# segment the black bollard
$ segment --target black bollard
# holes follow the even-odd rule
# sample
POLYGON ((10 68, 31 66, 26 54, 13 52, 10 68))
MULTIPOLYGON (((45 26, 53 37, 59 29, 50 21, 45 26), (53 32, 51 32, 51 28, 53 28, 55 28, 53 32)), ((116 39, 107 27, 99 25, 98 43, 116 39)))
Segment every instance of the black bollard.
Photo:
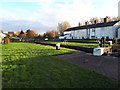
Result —
POLYGON ((105 47, 105 38, 103 36, 103 47, 105 47))
POLYGON ((104 37, 100 38, 102 39, 102 47, 105 47, 105 43, 106 39, 104 37))
POLYGON ((102 39, 100 39, 99 42, 99 46, 102 47, 102 39))
POLYGON ((116 47, 118 40, 118 38, 114 38, 113 41, 113 42, 116 47))

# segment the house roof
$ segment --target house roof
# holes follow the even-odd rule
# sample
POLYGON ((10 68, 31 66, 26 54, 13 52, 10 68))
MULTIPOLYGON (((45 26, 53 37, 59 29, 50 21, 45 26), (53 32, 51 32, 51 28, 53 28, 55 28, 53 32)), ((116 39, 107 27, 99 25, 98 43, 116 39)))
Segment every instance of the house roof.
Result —
POLYGON ((63 36, 65 35, 61 35, 59 36, 63 36))
POLYGON ((95 28, 106 27, 115 25, 118 21, 119 22, 119 20, 117 21, 114 21, 105 23, 101 23, 88 25, 81 26, 69 28, 65 31, 70 31, 77 30, 86 29, 95 28))

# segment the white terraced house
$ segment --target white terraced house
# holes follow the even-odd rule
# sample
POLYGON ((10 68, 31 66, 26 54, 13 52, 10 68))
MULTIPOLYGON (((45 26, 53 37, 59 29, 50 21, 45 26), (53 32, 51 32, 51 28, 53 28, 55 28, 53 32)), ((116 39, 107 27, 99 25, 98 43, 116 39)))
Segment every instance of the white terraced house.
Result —
POLYGON ((75 27, 69 28, 68 29, 64 31, 64 35, 65 39, 99 39, 103 37, 110 39, 112 39, 116 37, 119 39, 120 39, 120 23, 119 19, 118 21, 113 21, 109 22, 109 20, 108 17, 104 18, 104 23, 98 23, 98 20, 95 20, 95 24, 91 24, 91 26, 87 20, 86 24, 82 26, 80 23, 79 26, 75 27))

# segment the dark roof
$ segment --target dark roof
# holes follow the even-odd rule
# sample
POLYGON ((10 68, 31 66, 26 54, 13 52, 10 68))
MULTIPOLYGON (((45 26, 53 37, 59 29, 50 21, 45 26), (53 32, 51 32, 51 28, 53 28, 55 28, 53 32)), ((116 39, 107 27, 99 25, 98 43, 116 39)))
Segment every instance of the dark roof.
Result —
POLYGON ((69 28, 65 31, 68 31, 78 30, 85 29, 95 28, 104 27, 113 26, 114 25, 118 22, 120 21, 118 20, 119 21, 114 21, 105 23, 101 23, 88 25, 81 26, 69 28))
POLYGON ((8 34, 14 34, 14 32, 8 32, 8 34))
POLYGON ((63 36, 65 35, 61 35, 59 36, 63 36))

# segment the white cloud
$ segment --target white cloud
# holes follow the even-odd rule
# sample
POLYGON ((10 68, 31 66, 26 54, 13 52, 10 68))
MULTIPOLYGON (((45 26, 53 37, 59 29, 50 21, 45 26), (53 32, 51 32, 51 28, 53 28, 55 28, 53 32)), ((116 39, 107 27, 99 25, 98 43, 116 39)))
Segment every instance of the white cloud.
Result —
POLYGON ((81 0, 76 0, 78 1, 74 1, 74 3, 69 5, 70 4, 66 5, 59 5, 60 9, 57 13, 58 13, 56 17, 61 21, 65 21, 64 20, 68 21, 72 23, 72 25, 76 25, 76 23, 79 23, 77 22, 89 19, 90 15, 91 17, 91 13, 93 10, 93 5, 92 7, 91 3, 87 2, 89 3, 86 3, 81 0))
POLYGON ((7 20, 11 20, 12 19, 16 20, 20 19, 20 17, 16 15, 15 15, 12 13, 2 9, 0 9, 0 18, 6 18, 7 20))
MULTIPOLYGON (((59 22, 66 21, 70 22, 71 26, 77 26, 79 21, 83 22, 84 20, 88 20, 93 17, 98 17, 113 16, 117 16, 117 4, 119 0, 33 0, 22 0, 21 3, 22 1, 27 2, 35 2, 37 3, 35 4, 40 6, 40 9, 38 11, 34 12, 32 12, 25 10, 19 8, 18 11, 22 12, 22 13, 18 15, 11 12, 6 11, 4 10, 0 10, 1 13, 4 13, 3 17, 0 14, 0 18, 1 17, 5 19, 4 24, 5 22, 7 23, 8 21, 10 25, 11 23, 11 28, 15 26, 15 25, 21 28, 23 27, 21 26, 25 26, 25 28, 30 28, 38 30, 38 32, 41 32, 53 29, 56 29, 59 22), (22 19, 25 22, 21 22, 22 19), (12 22, 15 21, 16 21, 16 23, 12 22), (22 23, 23 25, 20 24, 22 23)), ((9 27, 8 31, 10 29, 9 27)), ((6 29, 7 31, 7 28, 6 29)))
MULTIPOLYGON (((46 24, 48 21, 50 25, 50 21, 52 24, 52 21, 56 21, 55 23, 57 22, 68 21, 70 22, 72 26, 76 26, 80 20, 81 21, 88 20, 93 17, 98 17, 113 16, 117 16, 117 10, 118 12, 117 5, 117 4, 119 0, 62 0, 59 2, 64 2, 65 4, 58 3, 53 5, 53 3, 59 0, 40 0, 40 3, 39 0, 34 0, 38 2, 38 4, 42 6, 41 10, 38 12, 41 13, 41 17, 40 18, 45 21, 46 21, 46 24), (73 2, 71 4, 67 3, 69 2, 73 2), (94 3, 95 1, 95 5, 94 3), (96 4, 97 2, 97 6, 96 4)), ((33 0, 25 0, 30 2, 33 0)))
MULTIPOLYGON (((50 23, 50 25, 54 23, 56 26, 56 23, 64 21, 68 21, 74 26, 75 24, 76 26, 78 22, 82 20, 86 20, 90 18, 89 17, 92 15, 90 14, 93 10, 93 7, 91 3, 86 1, 89 1, 87 0, 85 1, 87 2, 83 2, 83 0, 69 0, 70 2, 74 2, 70 4, 66 2, 68 1, 66 0, 62 0, 62 2, 66 3, 64 4, 58 4, 60 3, 54 4, 56 3, 51 1, 50 5, 49 3, 47 3, 42 5, 42 8, 36 13, 40 13, 40 17, 39 15, 40 20, 42 20, 44 22, 49 23, 46 25, 49 25, 50 23)), ((48 1, 49 0, 45 0, 47 1, 44 1, 44 3, 48 1)), ((38 3, 41 4, 41 2, 38 3)), ((52 0, 54 1, 56 0, 52 0)))

